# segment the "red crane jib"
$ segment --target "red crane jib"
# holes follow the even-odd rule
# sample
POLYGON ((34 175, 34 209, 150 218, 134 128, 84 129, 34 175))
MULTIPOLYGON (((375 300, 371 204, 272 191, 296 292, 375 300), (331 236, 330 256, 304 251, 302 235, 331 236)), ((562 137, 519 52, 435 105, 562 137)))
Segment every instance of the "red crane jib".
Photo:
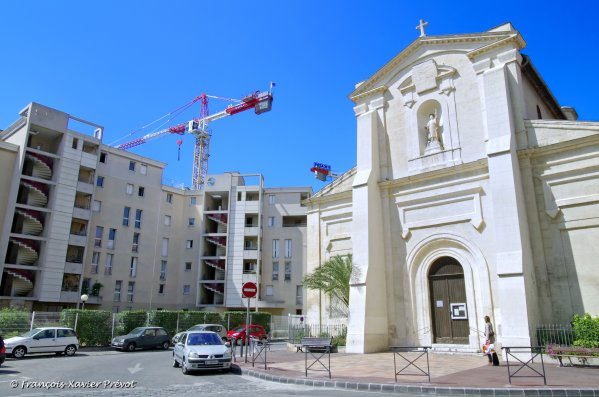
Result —
POLYGON ((233 115, 249 109, 255 107, 256 103, 258 103, 259 99, 255 97, 250 99, 246 102, 244 97, 244 102, 241 103, 236 105, 231 106, 224 110, 230 115, 233 115))

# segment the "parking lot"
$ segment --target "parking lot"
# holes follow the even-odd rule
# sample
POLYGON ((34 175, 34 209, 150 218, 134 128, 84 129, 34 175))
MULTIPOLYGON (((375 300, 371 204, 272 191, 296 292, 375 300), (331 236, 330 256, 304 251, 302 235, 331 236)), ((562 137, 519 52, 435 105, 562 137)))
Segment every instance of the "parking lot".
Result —
MULTIPOLYGON (((306 387, 264 381, 250 377, 243 377, 231 372, 210 371, 184 375, 180 369, 172 367, 172 348, 168 350, 144 350, 132 352, 124 352, 107 349, 97 350, 79 350, 75 356, 69 357, 52 354, 28 355, 21 359, 8 358, 0 368, 0 396, 41 396, 45 395, 62 396, 141 396, 145 397, 172 396, 197 396, 199 391, 210 395, 231 396, 249 395, 286 396, 346 396, 348 391, 306 387)), ((284 344, 272 344, 272 350, 285 349, 284 344)), ((360 393, 351 393, 357 395, 369 395, 360 393)))
POLYGON ((128 394, 130 390, 135 395, 135 391, 169 388, 176 388, 187 385, 202 385, 202 389, 213 389, 228 388, 243 389, 248 382, 240 376, 231 373, 213 372, 200 373, 189 376, 182 375, 181 370, 172 367, 172 349, 167 351, 157 350, 138 351, 129 353, 111 350, 95 351, 80 350, 74 357, 57 356, 53 354, 37 355, 29 355, 19 360, 8 358, 0 369, 0 395, 11 396, 35 394, 39 395, 55 393, 91 392, 96 391, 104 396, 111 391, 118 395, 128 394))

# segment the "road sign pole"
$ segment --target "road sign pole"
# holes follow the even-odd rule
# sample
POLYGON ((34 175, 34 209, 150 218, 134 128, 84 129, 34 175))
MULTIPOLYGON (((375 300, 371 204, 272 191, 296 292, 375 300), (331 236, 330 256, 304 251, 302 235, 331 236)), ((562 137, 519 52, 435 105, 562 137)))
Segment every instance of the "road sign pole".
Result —
POLYGON ((245 340, 245 363, 249 362, 248 361, 248 356, 249 344, 250 336, 249 331, 250 333, 249 324, 249 317, 250 299, 252 299, 248 297, 247 299, 246 318, 245 340))

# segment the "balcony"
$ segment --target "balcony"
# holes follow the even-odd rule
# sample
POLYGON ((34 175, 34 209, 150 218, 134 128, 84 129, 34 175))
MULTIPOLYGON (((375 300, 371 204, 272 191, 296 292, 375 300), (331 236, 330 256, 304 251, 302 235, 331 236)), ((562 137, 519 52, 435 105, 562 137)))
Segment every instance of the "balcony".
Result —
POLYGON ((69 245, 85 247, 86 246, 87 238, 85 234, 81 235, 82 234, 75 234, 71 233, 69 236, 69 240, 68 243, 69 245))
POLYGON ((82 150, 81 157, 81 164, 84 166, 95 169, 97 165, 98 157, 97 153, 96 152, 90 153, 83 151, 82 150))
POLYGON ((64 274, 65 273, 79 274, 83 274, 83 263, 65 262, 64 274))
POLYGON ((92 194, 94 190, 94 185, 85 181, 78 181, 77 184, 76 191, 88 194, 92 194))
POLYGON ((61 291, 60 298, 60 302, 71 303, 77 303, 79 300, 81 295, 80 295, 78 291, 61 291))
POLYGON ((254 248, 250 249, 246 248, 244 250, 243 259, 253 259, 257 260, 258 258, 258 250, 254 248))
POLYGON ((247 236, 258 236, 259 230, 259 228, 255 226, 246 226, 244 229, 244 235, 247 236))
POLYGON ((89 220, 91 216, 91 211, 87 208, 78 207, 74 207, 73 210, 73 218, 81 219, 85 220, 89 220))

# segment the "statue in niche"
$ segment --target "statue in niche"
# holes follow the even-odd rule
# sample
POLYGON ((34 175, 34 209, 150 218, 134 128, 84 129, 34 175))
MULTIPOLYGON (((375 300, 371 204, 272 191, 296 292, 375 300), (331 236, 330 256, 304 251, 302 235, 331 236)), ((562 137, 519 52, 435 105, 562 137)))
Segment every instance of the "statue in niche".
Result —
POLYGON ((435 108, 435 112, 429 115, 429 119, 425 127, 427 131, 427 148, 436 149, 441 149, 441 146, 439 130, 440 125, 438 121, 437 112, 435 108))

